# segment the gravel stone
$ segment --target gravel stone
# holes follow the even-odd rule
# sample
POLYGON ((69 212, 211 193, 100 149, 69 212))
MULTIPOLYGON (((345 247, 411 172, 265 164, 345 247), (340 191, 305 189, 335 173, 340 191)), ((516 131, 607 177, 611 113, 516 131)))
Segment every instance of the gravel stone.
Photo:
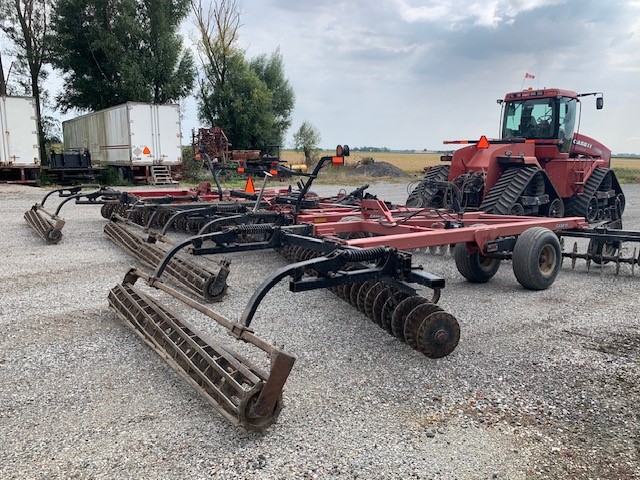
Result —
MULTIPOLYGON (((61 214, 67 222, 61 243, 49 246, 26 225, 22 214, 46 192, 39 188, 0 184, 2 266, 0 278, 0 479, 104 479, 108 478, 171 479, 407 478, 476 479, 640 478, 640 418, 640 335, 637 293, 640 284, 626 264, 615 277, 615 265, 592 265, 590 274, 580 260, 573 271, 567 259, 551 289, 532 293, 519 287, 507 260, 487 285, 468 284, 457 271, 452 256, 415 251, 415 263, 448 280, 439 305, 459 319, 462 340, 451 356, 431 361, 394 338, 328 290, 292 294, 284 281, 265 298, 252 325, 257 334, 298 356, 284 393, 285 407, 278 422, 263 434, 243 434, 230 425, 108 310, 107 293, 135 262, 106 239, 98 206, 65 205, 61 214)), ((232 260, 228 296, 213 308, 237 320, 254 290, 268 273, 286 264, 274 251, 227 255, 232 260)), ((196 327, 229 343, 234 341, 209 320, 169 299, 165 300, 196 327)), ((640 185, 626 185, 625 228, 640 229, 640 185)), ((404 203, 407 185, 379 183, 368 190, 382 199, 404 203)), ((322 195, 334 193, 342 187, 320 185, 313 190, 322 195)), ((236 349, 264 363, 262 356, 241 345, 236 349)))

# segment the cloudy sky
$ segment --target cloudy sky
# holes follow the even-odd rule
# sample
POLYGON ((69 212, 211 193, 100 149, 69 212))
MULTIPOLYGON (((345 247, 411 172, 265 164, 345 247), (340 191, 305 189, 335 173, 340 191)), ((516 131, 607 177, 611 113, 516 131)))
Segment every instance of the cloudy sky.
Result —
MULTIPOLYGON (((394 149, 440 149, 443 140, 498 135, 500 108, 495 101, 507 92, 521 89, 526 71, 537 77, 523 87, 557 87, 580 92, 604 92, 605 108, 597 112, 593 97, 584 98, 581 132, 596 138, 617 153, 629 152, 640 153, 640 98, 640 0, 442 0, 438 1, 418 0, 239 0, 243 10, 240 40, 250 57, 280 48, 284 58, 286 73, 296 93, 296 104, 286 146, 290 148, 292 133, 307 119, 321 131, 323 146, 331 148, 340 142, 355 146, 384 146, 394 149)), ((187 142, 192 128, 199 127, 195 98, 183 101, 183 133, 187 142)), ((182 27, 187 45, 193 29, 190 19, 182 27)), ((62 84, 53 74, 53 92, 62 84)))
MULTIPOLYGON (((537 77, 524 86, 558 87, 581 92, 603 91, 606 108, 597 112, 593 97, 584 98, 581 131, 600 140, 615 152, 640 152, 640 67, 640 0, 509 0, 505 1, 425 0, 313 0, 244 0, 240 37, 249 57, 281 47, 287 75, 298 97, 288 138, 304 119, 318 126, 325 147, 345 142, 352 146, 386 146, 390 148, 440 149, 444 139, 477 137, 482 134, 497 136, 500 110, 495 99, 520 88, 526 71, 537 77)), ((184 126, 187 131, 198 125, 194 100, 185 102, 184 126)))

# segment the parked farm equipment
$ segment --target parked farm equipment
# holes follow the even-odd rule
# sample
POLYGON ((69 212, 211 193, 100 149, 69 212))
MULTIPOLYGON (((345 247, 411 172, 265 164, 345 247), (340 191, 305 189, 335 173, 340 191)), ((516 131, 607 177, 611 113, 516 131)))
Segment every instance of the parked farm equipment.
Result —
MULTIPOLYGON (((173 256, 166 266, 167 275, 175 282, 181 285, 204 301, 209 302, 220 301, 228 288, 226 282, 229 272, 229 261, 225 260, 214 262, 218 267, 216 271, 196 263, 187 256, 173 256)), ((105 226, 104 231, 113 242, 146 265, 155 268, 162 262, 167 252, 175 245, 164 236, 150 236, 144 233, 144 229, 136 224, 114 214, 105 226), (123 228, 125 224, 130 228, 123 228), (134 233, 138 229, 138 234, 134 233)))
MULTIPOLYGON (((342 155, 323 158, 317 168, 293 189, 267 189, 265 180, 258 192, 236 192, 220 187, 189 190, 117 192, 103 188, 90 192, 60 188, 59 195, 64 198, 55 214, 47 214, 65 224, 57 215, 65 202, 102 204, 101 214, 110 220, 104 230, 110 239, 154 271, 133 267, 109 293, 109 305, 118 317, 176 370, 228 420, 245 431, 263 431, 276 421, 283 406, 283 390, 296 358, 292 354, 267 342, 255 329, 258 307, 276 284, 289 277, 289 290, 299 293, 324 287, 359 310, 385 331, 429 358, 443 358, 455 350, 460 340, 460 325, 454 315, 437 306, 445 280, 412 264, 411 249, 452 246, 458 271, 471 283, 486 283, 497 273, 503 260, 510 260, 516 280, 526 289, 543 290, 552 286, 565 257, 603 264, 613 262, 617 274, 622 264, 630 264, 633 273, 640 256, 622 254, 627 242, 640 242, 640 232, 621 230, 621 198, 605 206, 596 228, 581 216, 563 218, 492 214, 463 208, 464 197, 452 196, 454 209, 395 206, 365 194, 366 185, 349 193, 322 199, 309 191, 322 166, 343 161, 342 155), (220 259, 212 268, 209 258, 197 259, 192 256, 224 258, 231 253, 275 249, 292 263, 270 273, 252 295, 239 319, 229 318, 202 304, 220 300, 226 291, 229 261, 220 259), (175 301, 206 316, 239 343, 231 348, 223 338, 205 334, 163 303, 175 301), (591 240, 587 253, 563 252, 561 242, 566 236, 591 240), (267 355, 270 367, 263 369, 254 355, 241 350, 256 348, 267 355), (169 238, 169 228, 197 234, 190 237, 169 238), (165 299, 136 286, 139 279, 165 299), (166 277, 183 288, 186 293, 165 283, 166 277), (426 295, 420 290, 423 286, 432 290, 426 295)), ((25 215, 30 225, 39 224, 45 236, 57 229, 41 212, 49 195, 25 215)))
POLYGON ((578 93, 557 89, 543 89, 509 93, 499 102, 503 108, 501 138, 497 139, 463 140, 448 141, 444 144, 470 144, 440 159, 451 164, 430 167, 422 180, 409 195, 406 205, 412 207, 453 208, 457 205, 467 211, 478 210, 493 214, 561 217, 582 216, 591 223, 620 219, 625 206, 624 195, 614 172, 610 169, 611 151, 599 142, 578 132, 580 96, 595 95, 597 108, 601 109, 603 105, 602 93, 578 93))
POLYGON ((261 339, 246 327, 202 306, 188 297, 167 286, 159 279, 136 269, 130 269, 121 284, 116 285, 109 293, 109 304, 119 318, 152 348, 194 388, 204 397, 231 423, 246 431, 261 431, 276 421, 282 407, 282 389, 295 360, 293 356, 261 339), (237 339, 256 346, 270 356, 270 373, 266 374, 228 347, 198 331, 152 297, 145 294, 134 285, 138 278, 142 278, 151 286, 162 291, 207 316, 226 329, 237 339))
POLYGON ((223 190, 217 180, 218 164, 206 157, 216 183, 216 187, 213 191, 209 186, 202 186, 197 194, 191 196, 171 194, 163 197, 152 197, 146 192, 130 192, 120 197, 119 202, 106 206, 101 213, 107 219, 115 212, 149 228, 161 228, 164 235, 171 228, 180 231, 192 233, 200 233, 230 225, 264 223, 289 224, 295 222, 295 218, 304 210, 319 208, 326 212, 332 209, 346 215, 353 210, 361 199, 372 197, 364 192, 368 185, 359 188, 350 193, 328 198, 321 198, 311 192, 311 186, 324 166, 343 164, 348 147, 338 146, 337 151, 340 155, 321 158, 311 173, 297 173, 303 180, 297 181, 298 190, 266 188, 266 179, 270 174, 264 171, 265 181, 260 189, 251 193, 234 190, 223 190))
POLYGON ((69 202, 74 201, 75 204, 86 205, 99 205, 111 202, 120 196, 120 193, 107 187, 93 185, 83 185, 53 190, 46 194, 42 201, 33 205, 23 216, 31 228, 41 237, 50 244, 55 244, 59 242, 63 236, 62 232, 65 222, 59 215, 63 206, 69 202), (58 205, 53 213, 45 209, 45 202, 57 192, 58 197, 63 199, 58 205))
POLYGON ((219 171, 235 171, 243 175, 247 174, 261 176, 265 171, 274 177, 288 178, 306 172, 308 167, 304 164, 292 165, 286 165, 287 161, 280 159, 280 147, 275 145, 269 146, 263 151, 257 150, 231 150, 231 143, 222 129, 218 126, 211 128, 199 128, 197 132, 192 130, 192 146, 196 160, 203 160, 207 156, 220 166, 219 171))
MULTIPOLYGON (((454 349, 459 340, 459 327, 454 317, 443 313, 441 309, 418 295, 410 283, 426 285, 439 291, 444 285, 443 279, 411 267, 411 254, 383 247, 368 249, 350 249, 305 236, 311 226, 282 227, 262 225, 234 227, 224 231, 190 239, 178 245, 168 253, 153 275, 134 269, 128 272, 123 282, 112 289, 109 295, 110 306, 124 322, 138 334, 229 420, 243 430, 262 431, 276 420, 282 406, 282 390, 295 360, 292 356, 263 341, 249 328, 260 303, 273 286, 291 275, 290 290, 305 291, 320 288, 355 289, 362 290, 362 303, 373 312, 373 301, 366 302, 367 293, 373 299, 371 286, 376 285, 378 293, 385 292, 384 313, 386 319, 399 325, 411 319, 408 330, 412 346, 433 357, 445 356, 454 349), (179 250, 190 245, 196 254, 206 254, 220 249, 235 251, 272 247, 306 249, 308 259, 282 268, 269 275, 252 296, 239 321, 234 322, 162 283, 161 276, 179 250), (268 375, 260 372, 254 364, 214 340, 196 332, 192 326, 164 307, 155 299, 134 288, 134 282, 141 277, 148 285, 169 295, 207 316, 228 330, 235 338, 253 344, 271 356, 271 367, 268 375), (269 240, 259 243, 234 243, 243 233, 270 230, 269 240), (207 240, 213 243, 213 248, 202 247, 207 240)), ((382 316, 383 309, 375 310, 382 316)))

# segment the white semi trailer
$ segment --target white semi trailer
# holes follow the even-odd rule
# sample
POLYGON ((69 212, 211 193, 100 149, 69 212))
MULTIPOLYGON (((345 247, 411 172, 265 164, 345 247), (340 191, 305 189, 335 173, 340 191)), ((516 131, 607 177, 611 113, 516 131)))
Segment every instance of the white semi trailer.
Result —
POLYGON ((132 180, 147 180, 151 183, 167 183, 171 178, 171 170, 181 165, 181 134, 179 106, 171 104, 163 105, 129 102, 124 104, 84 115, 63 122, 64 151, 89 152, 92 165, 117 167, 120 177, 132 180))
POLYGON ((0 181, 23 183, 35 183, 40 169, 40 158, 35 101, 33 97, 5 96, 0 96, 0 181))

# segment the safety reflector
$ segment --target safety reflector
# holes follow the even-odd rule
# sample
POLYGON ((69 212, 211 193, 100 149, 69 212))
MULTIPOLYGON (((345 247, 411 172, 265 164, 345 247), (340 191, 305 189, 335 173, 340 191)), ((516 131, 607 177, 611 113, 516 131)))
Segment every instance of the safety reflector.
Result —
POLYGON ((246 182, 245 189, 244 189, 246 193, 250 193, 251 194, 255 193, 255 189, 253 181, 251 177, 248 177, 246 182))
POLYGON ((237 170, 238 173, 243 174, 245 172, 245 168, 241 167, 238 167, 237 170))
POLYGON ((270 169, 269 172, 272 176, 276 176, 278 175, 278 171, 275 169, 270 169))
POLYGON ((479 140, 476 146, 479 149, 485 149, 489 148, 490 145, 486 137, 487 136, 482 135, 479 140))
POLYGON ((344 157, 342 156, 335 156, 333 157, 332 158, 332 164, 339 165, 344 165, 344 157))
POLYGON ((150 149, 146 146, 145 146, 142 152, 145 155, 150 155, 151 153, 150 149))

